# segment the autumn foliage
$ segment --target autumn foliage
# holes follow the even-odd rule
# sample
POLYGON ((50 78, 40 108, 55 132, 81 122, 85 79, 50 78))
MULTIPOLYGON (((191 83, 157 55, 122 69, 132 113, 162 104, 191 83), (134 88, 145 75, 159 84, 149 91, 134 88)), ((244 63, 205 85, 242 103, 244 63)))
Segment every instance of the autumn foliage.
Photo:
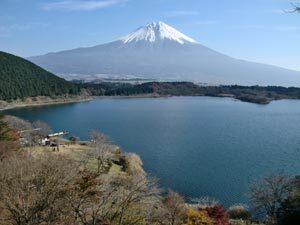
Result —
POLYGON ((187 219, 186 224, 189 225, 214 225, 214 222, 212 218, 210 218, 206 211, 202 210, 195 209, 193 208, 189 208, 187 212, 187 219))
POLYGON ((19 148, 19 142, 18 144, 19 136, 19 135, 16 129, 12 129, 4 120, 3 122, 3 115, 0 115, 0 161, 3 160, 8 157, 19 148))
POLYGON ((222 205, 214 205, 216 206, 209 207, 205 209, 205 210, 210 217, 214 219, 214 225, 230 225, 229 222, 229 218, 227 213, 225 209, 222 205))
POLYGON ((3 121, 4 116, 2 115, 0 115, 0 141, 17 141, 19 139, 19 135, 16 129, 11 128, 5 121, 3 121))
POLYGON ((212 205, 214 206, 198 207, 192 207, 188 209, 187 214, 187 219, 186 224, 189 225, 230 225, 229 223, 229 219, 227 213, 225 209, 222 205, 212 205))

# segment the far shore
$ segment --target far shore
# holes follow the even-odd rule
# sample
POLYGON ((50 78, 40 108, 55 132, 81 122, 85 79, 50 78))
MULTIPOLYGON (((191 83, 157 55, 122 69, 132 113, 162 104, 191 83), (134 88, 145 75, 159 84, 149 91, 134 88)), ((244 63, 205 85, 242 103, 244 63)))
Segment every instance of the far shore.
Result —
POLYGON ((41 106, 54 105, 67 104, 84 102, 91 101, 95 99, 123 99, 144 98, 156 98, 173 97, 171 96, 163 96, 155 94, 145 94, 141 95, 137 95, 121 96, 123 95, 117 96, 90 96, 83 98, 76 98, 52 99, 49 97, 41 97, 43 98, 47 98, 47 100, 46 101, 42 101, 40 100, 36 102, 31 99, 33 98, 27 98, 25 101, 17 100, 10 103, 5 101, 0 101, 0 111, 3 111, 16 108, 21 108, 30 107, 41 106))
MULTIPOLYGON (((122 99, 157 98, 169 98, 177 95, 161 95, 157 93, 151 93, 149 94, 127 95, 98 96, 65 96, 47 97, 43 96, 26 98, 25 100, 16 100, 9 102, 0 100, 0 112, 3 111, 16 108, 34 107, 41 106, 54 105, 67 104, 84 102, 91 101, 95 99, 122 99)), ((230 98, 244 102, 253 103, 257 104, 264 105, 268 104, 274 100, 281 100, 279 99, 266 99, 263 101, 256 101, 256 99, 245 99, 237 97, 231 94, 221 94, 217 95, 189 95, 195 97, 205 97, 203 96, 209 97, 230 98)), ((186 97, 187 95, 181 95, 186 97)))
POLYGON ((67 104, 83 102, 90 101, 94 99, 95 98, 90 96, 86 97, 77 96, 67 97, 61 97, 61 96, 53 98, 49 97, 40 96, 38 97, 31 98, 27 98, 24 100, 16 100, 11 102, 1 101, 0 102, 0 111, 3 111, 16 108, 32 107, 39 106, 54 105, 67 104))
POLYGON ((123 99, 140 98, 158 98, 171 97, 175 97, 170 95, 165 95, 165 96, 154 93, 150 93, 152 94, 145 94, 129 95, 115 95, 107 96, 109 95, 97 96, 93 96, 93 99, 123 99))
POLYGON ((0 111, 3 111, 16 108, 21 108, 30 107, 41 106, 54 105, 67 104, 84 102, 91 101, 95 99, 115 99, 146 98, 156 98, 169 97, 173 97, 171 96, 162 96, 155 94, 142 94, 142 95, 118 96, 97 96, 79 97, 75 97, 65 98, 61 99, 60 97, 55 98, 55 99, 48 97, 38 97, 39 99, 40 100, 36 101, 31 100, 34 98, 26 98, 26 100, 22 101, 23 100, 18 100, 10 102, 4 101, 0 101, 0 111), (45 98, 46 100, 44 101, 39 98, 45 98))

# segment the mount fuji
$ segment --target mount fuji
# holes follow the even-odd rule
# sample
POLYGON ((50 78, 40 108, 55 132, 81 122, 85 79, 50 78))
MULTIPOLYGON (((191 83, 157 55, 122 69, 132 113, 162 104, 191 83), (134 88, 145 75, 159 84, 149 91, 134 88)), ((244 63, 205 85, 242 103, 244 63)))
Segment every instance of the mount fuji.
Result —
POLYGON ((106 44, 98 45, 93 47, 81 48, 38 56, 30 57, 29 60, 46 69, 63 77, 74 77, 83 79, 104 77, 107 78, 133 78, 156 79, 190 81, 214 84, 264 85, 293 86, 300 86, 300 72, 286 69, 274 66, 250 62, 233 58, 208 48, 170 26, 162 22, 153 22, 115 41, 106 44))

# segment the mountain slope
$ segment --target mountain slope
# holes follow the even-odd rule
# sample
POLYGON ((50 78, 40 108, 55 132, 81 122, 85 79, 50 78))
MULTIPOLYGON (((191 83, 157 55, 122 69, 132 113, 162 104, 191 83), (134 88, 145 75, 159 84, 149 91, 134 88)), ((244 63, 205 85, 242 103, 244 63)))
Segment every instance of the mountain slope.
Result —
POLYGON ((4 52, 0 52, 0 100, 8 100, 27 97, 42 96, 50 96, 66 94, 71 93, 69 94, 77 93, 77 88, 72 84, 52 74, 28 61, 19 57, 4 52))
POLYGON ((162 79, 196 81, 217 84, 264 85, 300 86, 300 72, 262 64, 249 62, 235 59, 210 49, 198 43, 189 37, 161 22, 149 24, 118 40, 110 43, 87 48, 82 48, 39 56, 29 58, 31 61, 49 70, 58 74, 65 75, 75 74, 84 77, 91 76, 121 77, 132 76, 140 78, 162 79))

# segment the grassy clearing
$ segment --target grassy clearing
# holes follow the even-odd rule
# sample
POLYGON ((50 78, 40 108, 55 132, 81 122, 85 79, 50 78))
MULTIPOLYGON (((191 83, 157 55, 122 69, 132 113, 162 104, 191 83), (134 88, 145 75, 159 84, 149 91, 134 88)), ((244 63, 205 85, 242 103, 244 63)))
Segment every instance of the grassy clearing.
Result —
MULTIPOLYGON (((89 142, 82 142, 75 144, 71 144, 67 142, 65 142, 59 146, 59 151, 55 148, 42 146, 24 147, 23 149, 29 152, 34 155, 36 155, 40 154, 44 152, 51 152, 54 154, 63 155, 72 158, 82 164, 88 170, 93 172, 97 172, 98 168, 98 163, 96 158, 92 158, 87 157, 88 152, 94 149, 93 148, 90 144, 89 142)), ((113 152, 117 152, 116 153, 111 155, 114 160, 108 159, 108 162, 105 163, 105 167, 108 169, 107 173, 112 175, 120 173, 122 173, 122 166, 115 163, 114 161, 115 159, 120 157, 122 154, 119 153, 119 148, 116 146, 112 145, 113 152)))

